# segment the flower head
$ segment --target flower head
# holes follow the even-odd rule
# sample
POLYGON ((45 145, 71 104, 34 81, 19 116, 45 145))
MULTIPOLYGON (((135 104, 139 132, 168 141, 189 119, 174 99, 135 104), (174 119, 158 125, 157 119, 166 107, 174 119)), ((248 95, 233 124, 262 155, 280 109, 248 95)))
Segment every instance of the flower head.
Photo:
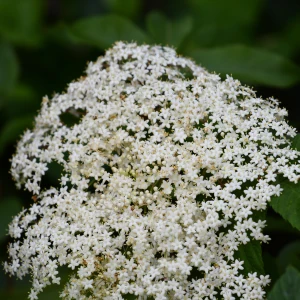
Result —
POLYGON ((239 247, 254 240, 265 242, 269 238, 261 232, 266 224, 256 217, 258 211, 265 209, 272 196, 282 192, 275 180, 279 175, 296 182, 299 178, 299 168, 294 162, 300 153, 290 148, 290 140, 296 133, 285 121, 286 111, 278 107, 277 101, 259 99, 253 90, 228 76, 223 82, 218 75, 210 73, 187 58, 179 57, 173 49, 159 46, 128 44, 119 42, 95 62, 88 65, 86 76, 69 84, 67 91, 50 99, 45 96, 33 131, 28 131, 23 135, 12 161, 12 174, 19 186, 23 185, 37 196, 37 202, 15 217, 9 228, 10 235, 17 240, 9 246, 10 262, 5 265, 7 271, 20 277, 30 272, 33 278, 32 299, 47 285, 59 282, 58 266, 66 265, 74 272, 61 295, 67 299, 121 299, 127 293, 159 299, 217 299, 218 295, 224 298, 262 299, 264 295, 263 287, 269 282, 268 277, 254 273, 242 274, 243 263, 234 256, 239 247), (54 161, 63 167, 60 188, 41 189, 40 184, 49 164, 54 161), (66 111, 78 118, 78 122, 70 126, 64 123, 62 116, 66 111))

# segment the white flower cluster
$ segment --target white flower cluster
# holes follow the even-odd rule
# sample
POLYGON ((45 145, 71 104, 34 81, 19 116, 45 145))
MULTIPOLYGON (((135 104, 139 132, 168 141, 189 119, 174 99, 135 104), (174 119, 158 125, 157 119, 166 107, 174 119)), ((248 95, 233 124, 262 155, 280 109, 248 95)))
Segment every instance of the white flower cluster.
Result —
POLYGON ((17 153, 12 160, 12 174, 19 186, 23 185, 35 194, 35 203, 15 217, 9 228, 9 233, 15 240, 9 247, 10 262, 5 264, 6 271, 19 277, 31 272, 33 284, 29 299, 37 299, 37 295, 46 286, 60 281, 57 267, 65 265, 74 271, 61 295, 66 299, 121 299, 128 294, 134 294, 139 299, 263 299, 265 294, 263 287, 269 283, 268 276, 243 272, 243 262, 234 256, 239 246, 255 240, 265 242, 269 239, 262 232, 266 222, 256 217, 258 211, 265 210, 271 197, 281 193, 280 185, 275 182, 279 175, 296 183, 299 178, 298 152, 290 147, 290 139, 295 136, 295 130, 285 122, 286 110, 279 108, 276 100, 257 98, 254 91, 229 76, 223 81, 188 59, 177 56, 173 49, 157 46, 129 44, 119 42, 94 63, 90 63, 86 71, 87 76, 69 84, 66 93, 57 94, 50 100, 45 97, 33 131, 26 131, 18 145, 17 153), (41 180, 53 160, 63 167, 60 188, 40 189, 41 180), (69 127, 61 120, 66 111, 78 117, 78 122, 69 127))

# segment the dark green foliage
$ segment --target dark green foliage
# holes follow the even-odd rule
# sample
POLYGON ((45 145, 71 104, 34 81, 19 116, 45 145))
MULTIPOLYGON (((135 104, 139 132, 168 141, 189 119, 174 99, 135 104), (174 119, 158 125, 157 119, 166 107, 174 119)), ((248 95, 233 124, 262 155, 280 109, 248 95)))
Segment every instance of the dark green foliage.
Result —
POLYGON ((139 43, 143 43, 148 41, 148 39, 144 32, 139 28, 133 24, 130 20, 124 18, 117 15, 106 15, 104 16, 91 17, 77 21, 70 29, 71 33, 80 40, 83 44, 86 44, 96 46, 102 49, 108 48, 115 42, 120 40, 131 41, 136 41, 139 43))
POLYGON ((292 147, 297 150, 300 151, 300 134, 297 134, 295 138, 294 138, 292 143, 292 147))
POLYGON ((300 273, 294 268, 290 266, 291 267, 288 267, 285 273, 278 279, 268 297, 268 300, 298 300, 300 295, 300 273))
POLYGON ((290 182, 286 179, 279 183, 283 189, 283 191, 279 197, 274 196, 271 201, 271 205, 273 209, 289 222, 292 226, 300 230, 300 181, 296 184, 290 182))
POLYGON ((19 213, 21 208, 21 201, 19 198, 15 197, 7 197, 2 199, 1 198, 0 207, 0 242, 4 240, 7 235, 8 231, 7 224, 12 221, 12 217, 19 213))
POLYGON ((49 188, 52 186, 59 186, 60 182, 61 175, 63 171, 63 167, 58 163, 55 161, 53 161, 47 165, 48 170, 42 179, 41 186, 43 188, 49 188))
POLYGON ((28 129, 32 127, 33 120, 32 116, 24 116, 22 117, 14 118, 8 121, 3 127, 0 133, 0 154, 2 153, 7 145, 16 141, 24 131, 26 129, 28 129))
POLYGON ((127 0, 125 6, 123 0, 106 0, 106 2, 110 10, 114 13, 130 18, 137 18, 139 13, 141 12, 142 4, 142 0, 127 0))
MULTIPOLYGON (((0 96, 4 94, 4 95, 10 93, 11 91, 14 87, 16 83, 18 74, 19 68, 17 60, 15 53, 13 49, 9 44, 4 42, 0 42, 0 96)), ((0 105, 2 104, 3 100, 0 99, 0 105)))
POLYGON ((278 269, 280 273, 283 273, 285 270, 289 265, 293 265, 295 267, 299 270, 300 270, 300 240, 293 242, 284 247, 280 252, 277 258, 277 263, 278 269))
POLYGON ((37 46, 41 42, 42 36, 42 21, 43 15, 44 1, 40 0, 21 0, 23 1, 15 0, 0 0, 0 34, 6 39, 10 41, 15 44, 25 46, 37 46))
POLYGON ((191 32, 192 28, 192 17, 185 17, 178 20, 172 21, 168 20, 162 13, 158 12, 152 12, 147 16, 146 23, 147 28, 153 39, 155 43, 160 43, 158 44, 173 46, 179 48, 182 43, 185 39, 187 35, 191 32))
POLYGON ((72 127, 75 125, 80 123, 81 119, 86 113, 86 111, 79 109, 78 109, 71 108, 67 110, 60 115, 60 119, 63 124, 68 127, 72 127))
POLYGON ((249 273, 252 273, 257 272, 257 273, 262 275, 265 273, 264 270, 264 266, 262 256, 262 252, 261 245, 259 241, 251 241, 244 245, 240 245, 235 255, 235 258, 239 260, 244 261, 242 273, 245 275, 249 273))
POLYGON ((292 86, 300 81, 300 68, 289 60, 279 55, 262 49, 249 47, 244 45, 234 45, 230 46, 226 46, 210 49, 202 49, 191 52, 191 56, 200 64, 212 71, 223 74, 231 74, 242 81, 252 84, 259 84, 269 86, 281 87, 282 88, 292 86))

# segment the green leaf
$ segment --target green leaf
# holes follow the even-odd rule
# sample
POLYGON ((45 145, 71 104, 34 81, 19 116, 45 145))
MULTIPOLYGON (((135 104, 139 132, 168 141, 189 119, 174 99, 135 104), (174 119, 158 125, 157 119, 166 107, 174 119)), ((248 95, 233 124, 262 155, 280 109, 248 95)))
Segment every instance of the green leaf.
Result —
POLYGON ((271 50, 281 54, 287 57, 297 57, 299 52, 300 44, 300 13, 293 18, 293 19, 289 21, 287 25, 281 32, 277 32, 277 31, 273 34, 269 34, 262 39, 262 45, 270 49, 271 50))
POLYGON ((300 46, 300 14, 298 14, 294 21, 289 24, 283 33, 280 45, 282 48, 282 53, 286 55, 287 56, 292 57, 298 55, 300 46))
POLYGON ((268 215, 266 219, 267 223, 266 222, 267 225, 264 230, 265 230, 266 233, 280 233, 287 234, 300 235, 300 233, 298 230, 291 226, 291 224, 285 220, 280 216, 279 215, 275 217, 274 216, 270 216, 268 215))
POLYGON ((235 254, 235 258, 244 261, 242 273, 245 275, 256 272, 259 274, 264 274, 264 266, 262 256, 262 251, 261 246, 259 241, 253 240, 255 241, 251 241, 245 245, 241 244, 235 254))
POLYGON ((122 17, 115 15, 107 15, 103 16, 99 16, 82 19, 76 22, 71 28, 71 33, 76 37, 83 43, 96 46, 102 49, 110 47, 114 43, 121 40, 129 42, 134 41, 140 43, 147 42, 148 38, 143 32, 130 21, 122 17))
POLYGON ((146 23, 148 31, 151 35, 156 43, 160 43, 164 45, 168 45, 176 47, 179 47, 186 37, 190 32, 192 28, 192 20, 189 16, 175 21, 171 21, 166 18, 162 13, 158 12, 152 12, 147 16, 146 23))
POLYGON ((70 26, 69 26, 62 22, 59 22, 54 25, 48 28, 47 29, 47 38, 56 42, 62 45, 70 47, 79 43, 83 41, 82 40, 72 33, 70 26))
MULTIPOLYGON (((224 43, 220 41, 219 27, 215 24, 204 24, 199 26, 194 26, 191 34, 189 34, 184 44, 184 51, 186 52, 190 52, 196 50, 200 47, 202 48, 205 47, 210 47, 224 43)), ((226 38, 226 43, 228 42, 232 42, 230 38, 229 41, 226 38)), ((226 37, 228 37, 227 34, 226 37)))
POLYGON ((217 24, 224 27, 233 25, 237 26, 241 26, 247 24, 253 24, 258 21, 256 20, 262 9, 265 1, 259 0, 242 1, 236 0, 228 0, 224 1, 220 0, 188 0, 189 4, 191 8, 191 12, 197 16, 197 24, 207 24, 211 23, 217 24))
POLYGON ((263 258, 265 273, 269 275, 271 278, 273 283, 274 282, 278 279, 280 275, 279 274, 276 258, 269 253, 265 251, 263 251, 263 258))
POLYGON ((293 140, 292 143, 292 148, 296 149, 296 150, 300 151, 300 134, 297 134, 293 140))
POLYGON ((300 68, 289 60, 277 54, 263 50, 242 45, 231 45, 210 49, 199 49, 190 53, 191 56, 199 63, 211 71, 215 71, 223 75, 230 74, 239 79, 248 83, 258 84, 283 88, 289 87, 300 81, 300 68))
POLYGON ((278 267, 280 272, 283 273, 287 266, 291 265, 300 270, 300 241, 296 241, 287 245, 282 249, 277 257, 278 267))
POLYGON ((30 114, 34 115, 40 106, 40 100, 38 97, 36 91, 32 87, 25 84, 17 84, 11 92, 9 96, 5 97, 5 101, 3 101, 3 110, 5 114, 5 118, 8 120, 30 114))
POLYGON ((2 129, 0 133, 0 154, 1 154, 7 145, 13 142, 23 133, 26 128, 28 128, 32 127, 33 120, 32 116, 25 116, 19 118, 13 119, 6 123, 2 129))
POLYGON ((18 64, 17 59, 13 50, 11 46, 7 44, 2 42, 1 44, 0 42, 0 94, 8 94, 14 87, 16 83, 18 75, 18 64))
POLYGON ((270 204, 274 210, 278 213, 294 227, 300 230, 300 181, 296 184, 289 181, 286 179, 279 183, 283 191, 280 196, 273 196, 271 200, 270 204))
POLYGON ((106 0, 106 2, 111 12, 115 14, 130 18, 134 18, 135 17, 140 13, 141 7, 141 0, 127 0, 125 6, 124 0, 106 0))
POLYGON ((6 237, 8 226, 8 224, 12 221, 12 217, 18 213, 19 213, 22 207, 21 206, 21 201, 16 197, 11 197, 7 198, 1 199, 0 206, 0 240, 2 240, 6 237))
POLYGON ((21 0, 23 1, 15 0, 0 0, 0 34, 6 39, 10 41, 19 45, 32 46, 38 45, 41 40, 41 26, 43 7, 43 0, 21 0))
POLYGON ((272 290, 271 291, 268 296, 268 300, 299 300, 300 290, 300 274, 296 269, 292 267, 288 267, 286 271, 276 282, 272 290))
POLYGON ((230 43, 237 43, 245 42, 252 43, 257 25, 257 21, 262 11, 265 1, 263 0, 252 0, 248 1, 230 0, 223 1, 219 0, 188 0, 190 8, 190 12, 194 17, 195 26, 191 35, 187 42, 188 43, 187 48, 190 49, 197 47, 222 45, 230 43))

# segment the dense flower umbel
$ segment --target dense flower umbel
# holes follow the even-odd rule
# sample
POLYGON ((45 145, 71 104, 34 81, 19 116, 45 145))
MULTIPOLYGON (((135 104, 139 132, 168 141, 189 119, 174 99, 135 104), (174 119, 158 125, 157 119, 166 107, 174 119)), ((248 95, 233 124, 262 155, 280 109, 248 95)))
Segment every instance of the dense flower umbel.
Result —
POLYGON ((9 233, 16 240, 9 247, 10 262, 5 264, 6 271, 21 278, 28 273, 32 274, 33 284, 29 299, 37 299, 37 295, 47 285, 60 282, 57 267, 67 265, 74 272, 61 295, 67 299, 122 299, 125 294, 134 294, 143 299, 151 298, 158 299, 264 299, 263 287, 269 282, 268 277, 253 273, 243 275, 243 262, 234 257, 239 245, 255 240, 266 242, 269 238, 262 233, 265 223, 257 218, 257 211, 265 210, 271 196, 280 194, 282 188, 274 182, 279 175, 296 183, 299 178, 298 152, 290 148, 290 139, 295 136, 295 130, 285 122, 286 110, 279 108, 276 99, 264 100, 256 96, 254 91, 228 76, 224 81, 185 58, 178 57, 172 48, 141 46, 119 42, 95 62, 88 65, 86 76, 70 84, 65 94, 55 95, 51 100, 45 97, 33 131, 26 131, 18 145, 17 153, 12 160, 12 174, 20 188, 23 183, 27 189, 35 194, 35 204, 15 217, 9 228, 9 233), (60 188, 40 189, 41 179, 51 161, 57 161, 64 168, 60 188), (60 116, 66 111, 80 117, 79 123, 67 127, 60 116))

